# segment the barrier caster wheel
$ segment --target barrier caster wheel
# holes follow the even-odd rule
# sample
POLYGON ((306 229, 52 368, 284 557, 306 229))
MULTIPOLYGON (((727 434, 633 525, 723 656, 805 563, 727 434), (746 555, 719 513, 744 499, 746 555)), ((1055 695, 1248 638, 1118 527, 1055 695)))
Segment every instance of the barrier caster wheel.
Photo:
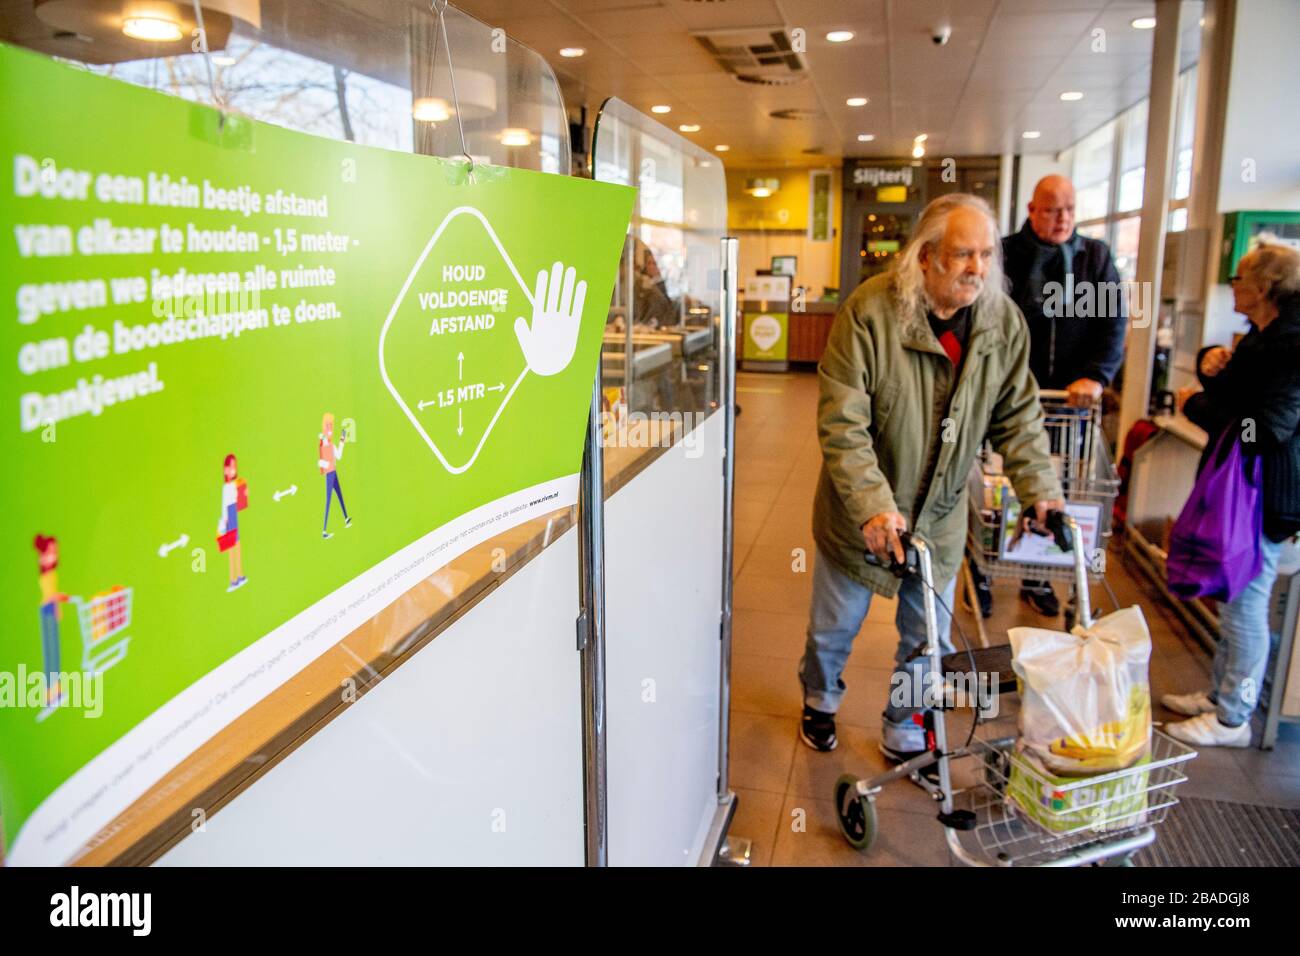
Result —
POLYGON ((856 849, 865 852, 872 846, 877 834, 877 819, 874 801, 868 797, 860 796, 856 791, 857 777, 851 774, 845 774, 838 779, 835 788, 835 802, 837 817, 841 831, 848 843, 856 849))

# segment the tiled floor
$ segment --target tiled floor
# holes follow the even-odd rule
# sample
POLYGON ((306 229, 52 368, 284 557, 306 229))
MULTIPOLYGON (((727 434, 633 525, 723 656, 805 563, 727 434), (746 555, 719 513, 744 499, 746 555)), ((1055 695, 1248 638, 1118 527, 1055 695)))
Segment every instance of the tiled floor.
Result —
MULTIPOLYGON (((880 837, 867 856, 852 850, 839 834, 830 797, 835 780, 846 771, 865 776, 886 766, 876 747, 896 639, 893 601, 876 600, 857 640, 843 678, 849 688, 838 718, 839 747, 829 754, 816 753, 797 740, 801 695, 796 669, 803 646, 814 550, 810 528, 812 503, 821 459, 815 428, 817 389, 813 373, 795 372, 779 375, 741 374, 738 383, 737 451, 734 620, 731 723, 731 785, 741 799, 730 833, 753 841, 753 861, 760 865, 947 865, 948 854, 932 801, 906 781, 885 789, 878 801, 880 837)), ((1276 750, 1206 750, 1190 764, 1184 795, 1300 808, 1300 725, 1285 726, 1276 750)), ((1115 558, 1107 577, 1122 606, 1141 602, 1154 638, 1151 677, 1153 695, 1194 689, 1208 680, 1209 656, 1182 631, 1170 612, 1115 558)), ((1021 602, 1013 585, 997 585, 995 615, 987 624, 993 642, 1014 624, 1044 622, 1021 602)), ((959 610, 957 621, 974 640, 974 619, 959 610)), ((1156 720, 1176 719, 1157 707, 1156 720)))

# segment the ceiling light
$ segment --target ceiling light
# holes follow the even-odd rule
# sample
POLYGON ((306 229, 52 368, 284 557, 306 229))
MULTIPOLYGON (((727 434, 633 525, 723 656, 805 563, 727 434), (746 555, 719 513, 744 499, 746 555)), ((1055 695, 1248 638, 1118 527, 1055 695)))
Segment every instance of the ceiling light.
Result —
POLYGON ((864 134, 858 134, 857 139, 860 142, 872 142, 875 138, 874 134, 862 133, 864 134))
POLYGON ((1143 30, 1148 30, 1153 29, 1156 25, 1156 18, 1148 16, 1137 18, 1131 21, 1131 25, 1134 29, 1143 30))
POLYGON ((730 146, 725 144, 722 144, 715 146, 715 151, 720 152, 726 152, 730 150, 730 146))
POLYGON ((500 141, 502 145, 509 147, 522 147, 531 145, 532 141, 532 137, 528 130, 520 128, 507 128, 502 130, 500 141))
POLYGON ((699 124, 681 124, 679 127, 679 131, 685 133, 692 133, 700 131, 701 127, 699 124))
POLYGON ((651 112, 655 114, 666 114, 671 112, 671 106, 667 105, 655 105, 651 107, 651 112))
POLYGON ((867 105, 869 101, 867 97, 851 97, 846 100, 846 104, 851 107, 861 107, 867 105))
POLYGON ((914 158, 919 159, 925 156, 925 147, 919 143, 914 146, 911 154, 914 158))
POLYGON ((173 20, 158 16, 137 16, 124 19, 121 31, 127 36, 134 39, 153 42, 172 42, 182 39, 183 32, 179 24, 173 20))
POLYGON ((1060 94, 1060 100, 1069 102, 1081 100, 1084 96, 1084 93, 1080 91, 1065 91, 1060 94))
POLYGON ((917 134, 914 138, 914 143, 924 143, 928 138, 928 134, 923 133, 917 134))
POLYGON ((439 98, 418 98, 413 102, 412 113, 414 119, 421 122, 433 123, 444 122, 450 119, 451 115, 450 107, 446 100, 439 98))
POLYGON ((837 30, 826 33, 826 38, 829 42, 836 43, 842 43, 847 42, 853 39, 855 35, 852 31, 844 30, 837 30))
POLYGON ((745 190, 747 193, 755 198, 767 198, 774 194, 779 188, 779 180, 772 178, 747 179, 745 190))
POLYGON ((1022 137, 1025 139, 1035 139, 1040 138, 1042 132, 1035 130, 1027 130, 1022 133, 1022 137))
POLYGON ((577 58, 583 56, 586 52, 584 48, 580 47, 566 47, 560 49, 559 52, 560 56, 566 58, 577 58))

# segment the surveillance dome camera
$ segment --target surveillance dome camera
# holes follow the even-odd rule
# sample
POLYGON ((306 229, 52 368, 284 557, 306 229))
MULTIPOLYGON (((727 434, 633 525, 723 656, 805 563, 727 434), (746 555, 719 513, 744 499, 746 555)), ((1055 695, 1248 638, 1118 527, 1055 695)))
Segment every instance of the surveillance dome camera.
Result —
POLYGON ((945 24, 934 29, 931 34, 931 39, 934 44, 938 46, 946 45, 949 41, 952 31, 950 26, 945 24))

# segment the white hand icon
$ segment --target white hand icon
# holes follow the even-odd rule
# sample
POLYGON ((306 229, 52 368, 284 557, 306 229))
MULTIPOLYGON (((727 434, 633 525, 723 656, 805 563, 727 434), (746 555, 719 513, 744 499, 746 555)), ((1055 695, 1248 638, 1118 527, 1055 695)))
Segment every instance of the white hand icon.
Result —
POLYGON ((571 267, 565 270, 561 262, 555 262, 549 273, 545 270, 539 271, 534 295, 532 326, 522 316, 516 319, 514 329, 530 370, 541 376, 554 375, 567 367, 575 351, 587 286, 585 280, 575 283, 575 270, 571 267))

